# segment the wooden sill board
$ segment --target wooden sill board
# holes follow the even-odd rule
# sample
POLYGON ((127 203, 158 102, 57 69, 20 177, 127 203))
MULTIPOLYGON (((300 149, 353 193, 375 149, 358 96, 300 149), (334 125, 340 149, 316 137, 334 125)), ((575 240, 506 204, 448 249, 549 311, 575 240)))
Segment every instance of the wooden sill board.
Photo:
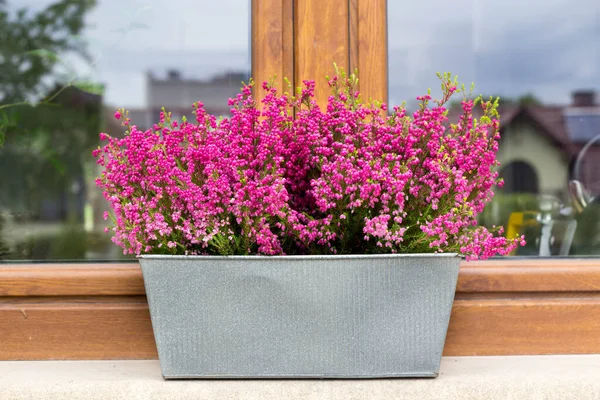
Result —
MULTIPOLYGON (((157 357, 140 268, 136 263, 126 264, 0 264, 0 360, 153 359, 157 357)), ((465 263, 461 267, 444 356, 493 355, 574 354, 600 353, 600 260, 579 259, 573 260, 499 260, 465 263)))

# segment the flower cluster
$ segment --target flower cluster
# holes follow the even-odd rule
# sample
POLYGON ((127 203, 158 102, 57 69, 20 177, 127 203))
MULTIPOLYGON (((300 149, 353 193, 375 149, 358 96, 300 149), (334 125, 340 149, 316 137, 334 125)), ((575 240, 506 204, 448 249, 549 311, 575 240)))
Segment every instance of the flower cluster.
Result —
POLYGON ((164 110, 154 128, 143 132, 132 124, 125 109, 115 113, 127 130, 123 139, 100 134, 109 143, 93 152, 104 172, 97 182, 113 209, 113 241, 130 254, 151 253, 180 254, 324 254, 457 252, 471 259, 507 254, 524 241, 522 237, 510 239, 502 237, 501 227, 493 232, 477 225, 477 215, 493 197, 493 187, 500 182, 496 171, 499 128, 497 101, 463 98, 461 116, 451 124, 445 105, 454 94, 462 91, 448 74, 441 75, 443 99, 433 102, 429 94, 418 98, 421 107, 411 115, 403 106, 388 111, 382 103, 362 104, 355 77, 340 73, 328 82, 332 92, 323 111, 314 100, 314 82, 306 81, 296 94, 279 94, 275 88, 263 83, 264 98, 259 105, 252 97, 252 83, 245 86, 237 97, 230 100, 231 117, 218 120, 204 110, 202 103, 194 104, 194 121, 176 121, 164 110), (474 107, 480 107, 482 116, 474 119, 474 107))

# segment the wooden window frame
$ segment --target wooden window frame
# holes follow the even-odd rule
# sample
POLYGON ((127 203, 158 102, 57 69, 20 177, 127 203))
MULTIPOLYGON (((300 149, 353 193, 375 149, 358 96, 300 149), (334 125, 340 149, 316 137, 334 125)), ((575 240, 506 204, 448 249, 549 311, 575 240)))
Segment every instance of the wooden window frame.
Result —
MULTIPOLYGON (((0 269, 0 329, 2 340, 0 360, 89 359, 153 359, 157 356, 141 271, 137 263, 116 264, 21 264, 3 265, 0 269)), ((560 260, 540 259, 502 260, 464 263, 461 267, 444 354, 450 356, 540 354, 579 354, 600 353, 600 260, 575 260, 567 262, 560 260)))
MULTIPOLYGON (((141 272, 138 263, 0 264, 0 360, 87 359, 152 359, 157 357, 141 272)), ((464 263, 460 270, 456 295, 444 355, 584 354, 600 352, 600 259, 523 259, 517 258, 464 263)), ((283 78, 287 76, 296 86, 304 79, 317 79, 317 98, 322 105, 326 95, 324 76, 333 73, 333 61, 347 70, 358 68, 360 88, 364 99, 387 100, 387 47, 386 0, 252 0, 252 70, 256 83, 274 78, 277 87, 284 87, 283 78)))

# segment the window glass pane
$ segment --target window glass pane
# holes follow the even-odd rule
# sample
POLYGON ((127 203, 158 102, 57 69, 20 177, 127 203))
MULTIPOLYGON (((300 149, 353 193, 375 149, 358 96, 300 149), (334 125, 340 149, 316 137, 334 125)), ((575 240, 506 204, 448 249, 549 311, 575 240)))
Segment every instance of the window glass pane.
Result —
MULTIPOLYGON (((396 106, 406 99, 407 108, 414 111, 417 107, 416 96, 424 94, 431 87, 433 97, 438 98, 440 85, 435 72, 451 72, 468 86, 475 82, 474 95, 500 96, 499 110, 502 136, 497 157, 501 164, 498 170, 505 184, 480 216, 480 222, 486 226, 505 225, 506 235, 512 236, 518 231, 526 236, 527 245, 518 249, 514 255, 543 256, 600 255, 600 3, 596 0, 579 0, 486 1, 466 0, 449 1, 433 0, 428 2, 405 1, 388 1, 389 88, 389 103, 396 106)), ((457 123, 461 98, 459 94, 458 104, 449 102, 449 117, 452 123, 457 123)))
POLYGON ((250 0, 224 0, 217 3, 206 0, 0 0, 0 132, 2 143, 0 150, 0 259, 11 260, 121 259, 121 249, 110 242, 110 233, 104 233, 103 213, 109 206, 93 182, 100 172, 90 152, 99 145, 99 131, 119 136, 124 130, 113 117, 117 108, 129 108, 131 121, 144 129, 157 121, 161 108, 165 107, 177 117, 191 113, 193 102, 202 100, 208 112, 218 115, 228 115, 227 99, 239 92, 242 81, 247 81, 250 73, 250 0))

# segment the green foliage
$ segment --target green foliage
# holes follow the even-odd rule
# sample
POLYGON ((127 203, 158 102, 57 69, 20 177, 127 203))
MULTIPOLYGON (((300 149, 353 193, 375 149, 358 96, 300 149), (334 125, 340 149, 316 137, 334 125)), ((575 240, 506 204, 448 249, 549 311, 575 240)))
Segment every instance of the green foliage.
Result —
POLYGON ((539 201, 537 195, 524 193, 510 194, 496 193, 493 199, 485 208, 478 218, 480 224, 489 228, 493 226, 506 226, 508 222, 511 213, 515 212, 534 211, 539 211, 539 201))
MULTIPOLYGON (((497 193, 493 199, 479 216, 479 220, 480 224, 489 228, 493 226, 506 226, 511 213, 528 211, 535 212, 540 210, 539 201, 537 195, 521 193, 515 194, 507 194, 497 193)), ((580 214, 565 218, 573 218, 577 221, 577 225, 570 251, 570 255, 577 255, 581 256, 590 255, 596 255, 600 254, 600 204, 592 204, 580 214)), ((533 226, 528 228, 523 232, 528 240, 527 246, 519 249, 518 255, 537 255, 539 251, 539 244, 535 240, 541 233, 540 227, 533 226)))
MULTIPOLYGON (((479 216, 478 220, 480 224, 490 229, 494 226, 502 226, 507 227, 510 215, 514 212, 536 212, 540 209, 538 196, 534 194, 524 193, 514 193, 510 194, 500 193, 496 193, 493 199, 479 216)), ((527 242, 525 246, 517 249, 517 255, 522 256, 534 256, 539 254, 539 243, 534 239, 541 235, 541 226, 524 226, 524 230, 519 233, 525 235, 527 242)))
POLYGON ((74 79, 74 74, 61 59, 62 54, 74 53, 88 59, 84 44, 78 38, 84 27, 84 16, 96 5, 96 0, 58 0, 41 11, 32 12, 25 9, 10 10, 6 1, 0 3, 0 144, 8 146, 0 154, 0 170, 13 172, 9 176, 5 175, 1 185, 0 204, 6 204, 9 190, 12 203, 22 204, 23 198, 34 190, 41 198, 47 188, 54 186, 65 187, 60 181, 81 174, 80 155, 95 144, 100 112, 100 100, 78 95, 71 86, 92 94, 102 94, 102 85, 74 79))
POLYGON ((84 27, 84 16, 96 5, 96 0, 59 0, 39 12, 33 13, 23 8, 10 12, 6 1, 0 1, 0 148, 9 132, 22 135, 30 133, 20 129, 18 122, 21 118, 19 108, 23 106, 50 105, 66 89, 72 86, 89 93, 101 95, 104 87, 96 83, 75 79, 75 73, 61 58, 62 54, 75 53, 89 60, 89 56, 85 50, 85 45, 79 38, 84 27))
POLYGON ((533 93, 528 93, 515 98, 511 98, 503 96, 492 96, 495 97, 499 97, 501 105, 509 105, 530 106, 538 106, 543 104, 541 100, 537 98, 533 93))
MULTIPOLYGON (((78 210, 77 199, 72 196, 72 186, 78 183, 83 190, 84 158, 97 143, 102 107, 102 86, 95 83, 77 78, 75 72, 64 60, 65 55, 74 54, 86 60, 90 59, 80 35, 85 27, 85 15, 96 5, 96 0, 57 0, 40 11, 19 7, 20 3, 16 0, 11 2, 0 1, 0 170, 2 174, 0 181, 0 208, 35 220, 40 213, 44 201, 67 204, 66 211, 78 210)), ((35 254, 41 255, 49 246, 45 238, 30 239, 18 245, 21 252, 29 257, 35 254)), ((69 259, 69 253, 60 249, 59 253, 69 259)))
MULTIPOLYGON (((503 96, 498 96, 494 95, 490 96, 484 96, 484 98, 499 99, 499 106, 517 106, 515 105, 524 106, 539 106, 543 105, 542 101, 533 94, 532 93, 528 93, 515 98, 503 96)), ((460 101, 451 101, 451 107, 460 107, 460 101)))
MULTIPOLYGON (((0 5, 0 104, 21 104, 31 99, 31 97, 44 98, 56 81, 57 67, 62 64, 59 54, 73 52, 89 59, 84 44, 77 38, 84 28, 84 17, 96 4, 96 0, 59 0, 35 14, 19 8, 16 12, 9 12, 6 2, 0 5), (49 83, 43 78, 52 78, 49 83)), ((68 70, 61 73, 69 73, 68 70)))
POLYGON ((519 105, 526 106, 537 106, 542 105, 542 101, 530 93, 529 93, 519 97, 516 101, 519 105))
POLYGON ((69 84, 85 92, 96 95, 102 95, 104 92, 104 85, 88 81, 74 81, 69 84))
POLYGON ((577 215, 577 227, 572 248, 571 254, 582 255, 600 255, 600 204, 594 203, 588 206, 581 214, 577 215))
POLYGON ((19 128, 10 131, 5 140, 5 147, 0 150, 0 171, 11 171, 4 175, 0 184, 0 203, 15 211, 34 211, 39 209, 42 199, 57 199, 63 191, 68 191, 72 182, 83 175, 82 157, 90 151, 98 142, 97 135, 99 129, 101 114, 101 106, 100 102, 71 106, 67 106, 73 97, 79 95, 74 88, 63 92, 56 98, 61 106, 55 107, 45 104, 33 108, 28 106, 15 106, 11 112, 12 125, 19 128))
POLYGON ((2 234, 4 227, 4 218, 1 213, 0 216, 0 259, 1 259, 9 253, 9 250, 7 246, 4 242, 3 236, 2 234))
POLYGON ((17 243, 10 252, 6 248, 4 254, 0 253, 0 259, 15 260, 38 260, 42 259, 63 260, 80 260, 85 259, 88 251, 96 251, 100 253, 106 253, 106 247, 113 246, 108 235, 97 233, 89 233, 82 230, 78 224, 67 224, 60 229, 57 233, 31 236, 17 243))

